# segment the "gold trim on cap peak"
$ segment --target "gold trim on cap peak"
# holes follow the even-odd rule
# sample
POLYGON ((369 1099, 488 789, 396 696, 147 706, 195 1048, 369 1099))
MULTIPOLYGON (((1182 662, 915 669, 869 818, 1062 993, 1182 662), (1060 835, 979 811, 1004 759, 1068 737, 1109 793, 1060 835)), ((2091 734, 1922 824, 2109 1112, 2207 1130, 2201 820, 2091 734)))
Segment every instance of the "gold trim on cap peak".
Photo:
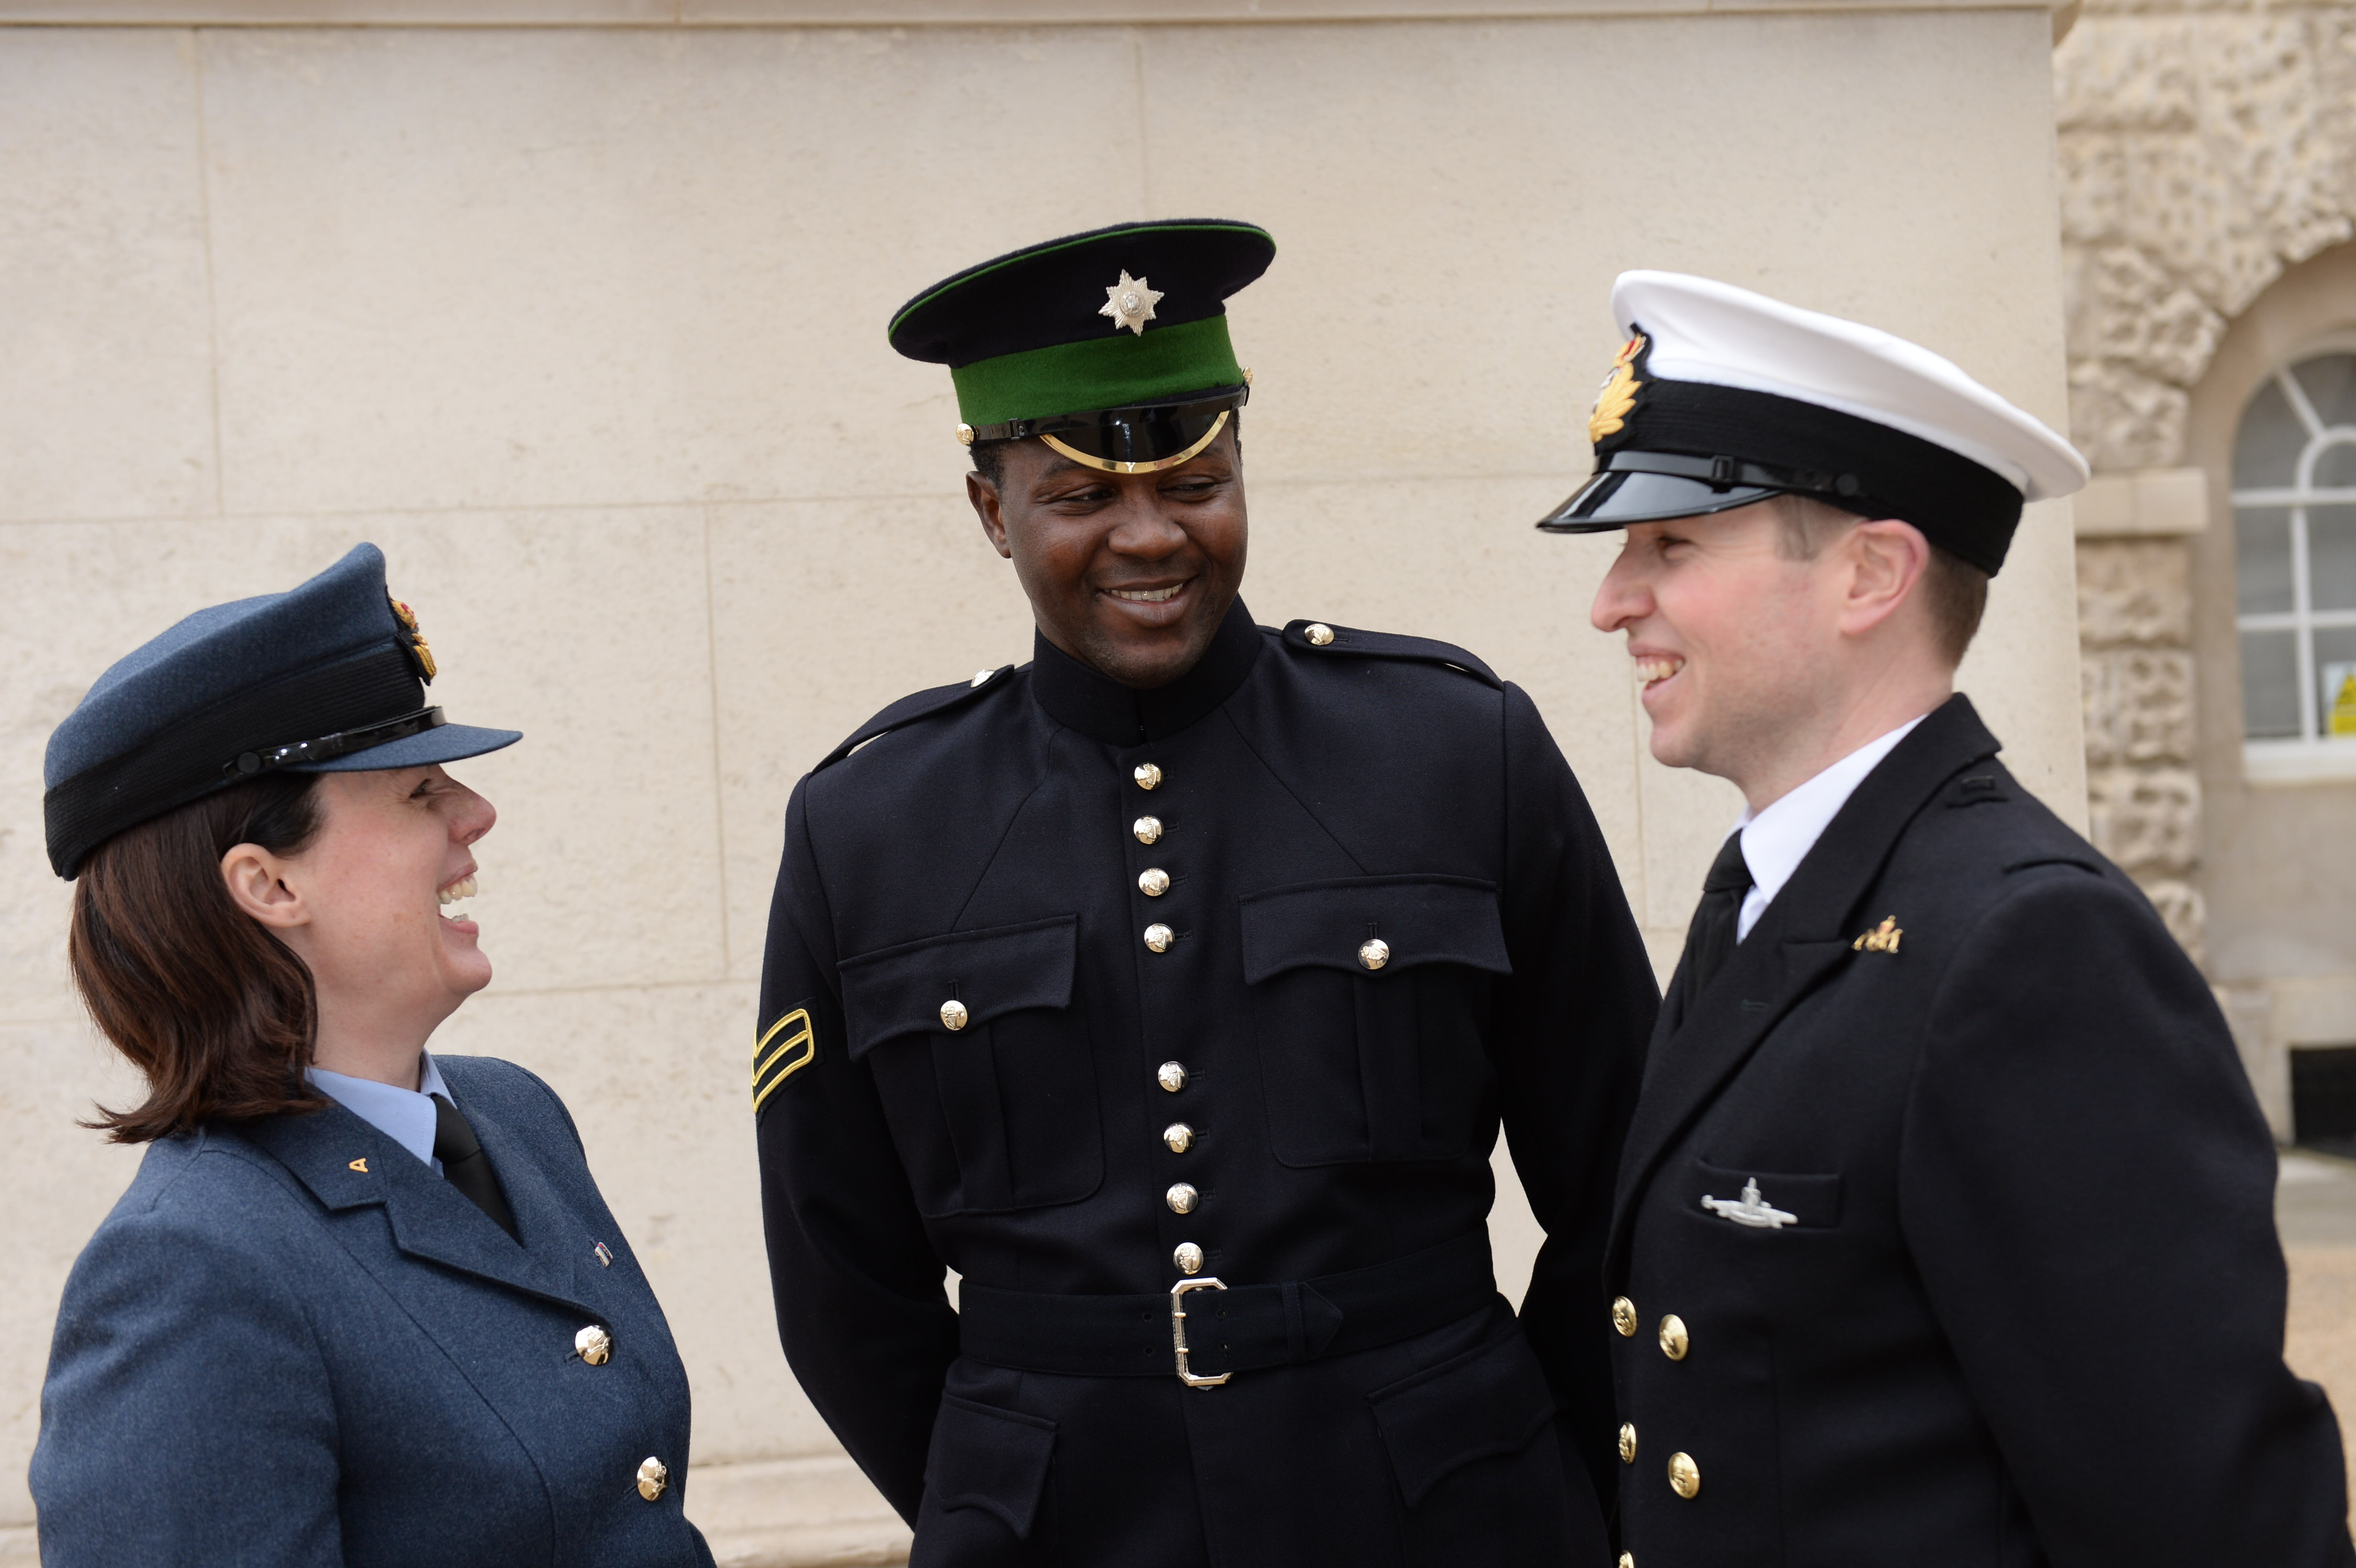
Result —
POLYGON ((1132 463, 1098 458, 1077 451, 1051 434, 1042 434, 1040 439, 1054 451, 1076 463, 1100 471, 1119 475, 1131 475, 1161 472, 1188 462, 1206 449, 1226 425, 1233 411, 1223 411, 1206 434, 1182 453, 1168 458, 1132 463))

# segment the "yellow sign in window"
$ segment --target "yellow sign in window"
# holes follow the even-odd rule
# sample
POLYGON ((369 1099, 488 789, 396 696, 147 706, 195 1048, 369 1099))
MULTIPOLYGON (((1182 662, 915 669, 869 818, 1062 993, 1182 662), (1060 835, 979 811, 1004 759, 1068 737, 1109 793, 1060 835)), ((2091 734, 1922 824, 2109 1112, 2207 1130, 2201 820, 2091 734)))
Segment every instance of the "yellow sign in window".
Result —
POLYGON ((2334 664, 2325 667, 2324 688, 2329 697, 2325 731, 2332 736, 2356 736, 2356 664, 2334 664))

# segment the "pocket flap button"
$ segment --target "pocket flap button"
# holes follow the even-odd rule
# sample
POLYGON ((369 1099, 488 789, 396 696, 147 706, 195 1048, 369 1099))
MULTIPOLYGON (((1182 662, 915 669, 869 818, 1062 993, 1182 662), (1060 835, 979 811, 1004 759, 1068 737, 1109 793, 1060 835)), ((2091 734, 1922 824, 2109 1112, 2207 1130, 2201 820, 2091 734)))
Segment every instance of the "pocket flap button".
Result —
POLYGON ((1379 938, 1371 938, 1360 945, 1357 952, 1358 958, 1363 966, 1370 971, 1382 969, 1388 961, 1391 952, 1388 943, 1379 938))
POLYGON ((953 998, 944 1002, 939 1008, 939 1017, 943 1027, 953 1032, 960 1030, 967 1026, 969 1017, 969 1010, 962 1002, 953 998))

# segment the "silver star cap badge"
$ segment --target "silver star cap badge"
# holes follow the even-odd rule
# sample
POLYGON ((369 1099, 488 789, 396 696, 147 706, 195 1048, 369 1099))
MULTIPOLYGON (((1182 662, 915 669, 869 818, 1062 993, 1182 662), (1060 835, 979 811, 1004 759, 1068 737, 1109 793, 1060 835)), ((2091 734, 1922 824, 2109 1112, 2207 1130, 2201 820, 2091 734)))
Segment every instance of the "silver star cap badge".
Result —
POLYGON ((1141 336, 1144 325, 1155 316, 1154 305, 1163 295, 1163 292, 1152 290, 1145 279, 1131 277, 1124 268, 1117 283, 1107 288, 1107 302, 1098 313, 1112 319, 1116 328, 1127 327, 1135 335, 1141 336))

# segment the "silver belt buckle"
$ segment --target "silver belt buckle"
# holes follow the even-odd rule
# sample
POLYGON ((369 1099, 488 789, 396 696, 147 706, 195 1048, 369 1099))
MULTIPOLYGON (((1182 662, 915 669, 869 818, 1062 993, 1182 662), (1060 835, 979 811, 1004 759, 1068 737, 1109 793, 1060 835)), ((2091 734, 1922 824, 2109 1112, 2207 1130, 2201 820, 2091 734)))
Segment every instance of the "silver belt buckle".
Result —
POLYGON ((1181 1381, 1190 1388, 1210 1388, 1223 1385, 1230 1380, 1232 1372, 1211 1376, 1196 1375, 1190 1368, 1188 1345, 1184 1327, 1187 1315, 1183 1305, 1184 1295, 1194 1290, 1211 1288, 1225 1291, 1227 1287, 1215 1276, 1181 1279, 1171 1289, 1171 1317, 1175 1371, 1181 1381))

